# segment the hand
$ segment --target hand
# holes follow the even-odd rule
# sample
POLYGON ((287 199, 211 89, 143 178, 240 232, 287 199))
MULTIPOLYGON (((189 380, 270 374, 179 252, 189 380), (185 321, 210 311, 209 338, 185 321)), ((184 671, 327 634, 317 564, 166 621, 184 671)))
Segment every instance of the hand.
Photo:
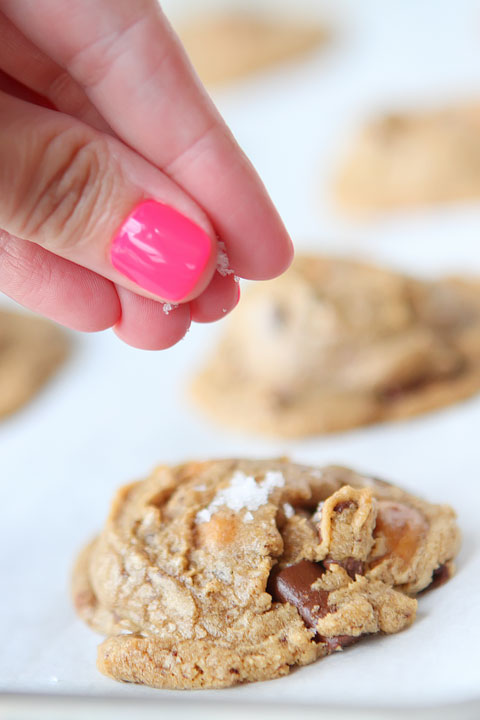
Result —
POLYGON ((271 279, 286 269, 292 259, 292 244, 265 190, 196 77, 181 46, 155 0, 0 0, 0 125, 0 289, 20 303, 63 324, 79 330, 96 331, 111 327, 128 344, 153 350, 168 347, 182 338, 192 321, 209 322, 224 316, 238 301, 238 286, 232 276, 216 273, 217 240, 224 242, 232 271, 241 278, 271 279), (179 302, 179 306, 166 315, 162 302, 179 302))

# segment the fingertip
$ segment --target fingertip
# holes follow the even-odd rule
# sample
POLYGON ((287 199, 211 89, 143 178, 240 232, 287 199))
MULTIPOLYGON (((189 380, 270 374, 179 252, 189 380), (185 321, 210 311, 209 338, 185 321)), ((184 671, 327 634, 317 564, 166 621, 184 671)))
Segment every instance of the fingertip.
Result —
POLYGON ((114 327, 114 333, 124 342, 133 347, 144 350, 163 350, 173 346, 183 338, 190 327, 191 321, 190 307, 188 303, 177 306, 170 306, 135 294, 118 285, 117 290, 121 302, 122 310, 121 318, 114 327))
POLYGON ((266 202, 267 213, 265 207, 258 211, 258 218, 245 233, 240 241, 223 234, 230 263, 236 274, 243 278, 253 280, 270 280, 284 273, 291 264, 294 256, 294 248, 292 240, 276 210, 270 202, 266 202))
POLYGON ((227 315, 238 304, 240 297, 240 289, 238 281, 236 281, 233 275, 222 276, 217 272, 204 292, 197 298, 190 303, 192 318, 195 322, 202 323, 207 323, 216 321, 227 315))

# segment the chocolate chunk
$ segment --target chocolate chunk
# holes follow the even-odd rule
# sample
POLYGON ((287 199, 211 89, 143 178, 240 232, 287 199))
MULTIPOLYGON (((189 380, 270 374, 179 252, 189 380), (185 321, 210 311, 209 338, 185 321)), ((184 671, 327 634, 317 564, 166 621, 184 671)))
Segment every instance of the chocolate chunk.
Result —
POLYGON ((328 591, 312 589, 311 585, 323 575, 324 569, 321 564, 305 560, 296 564, 279 570, 273 569, 269 579, 267 590, 272 596, 274 600, 281 602, 287 602, 295 606, 307 627, 315 628, 318 620, 334 610, 328 606, 328 591))
POLYGON ((424 593, 431 590, 436 588, 447 582, 450 578, 450 571, 447 565, 443 564, 433 571, 432 575, 432 579, 429 585, 420 592, 424 593))
POLYGON ((355 504, 352 500, 347 500, 339 503, 334 507, 334 511, 338 513, 342 512, 349 507, 350 507, 355 504))
POLYGON ((336 564, 344 568, 350 577, 354 580, 356 575, 363 575, 365 571, 365 564, 363 561, 350 557, 343 560, 339 561, 332 558, 325 558, 322 563, 327 570, 332 564, 336 564))
POLYGON ((355 637, 346 635, 341 635, 332 637, 318 636, 317 640, 321 642, 326 644, 329 652, 333 652, 341 648, 346 647, 355 643, 360 640, 360 636, 355 637))
POLYGON ((272 317, 272 326, 276 329, 282 329, 288 324, 289 318, 289 313, 286 307, 282 306, 276 303, 272 308, 271 319, 272 317))
POLYGON ((393 402, 398 399, 421 388, 428 382, 429 378, 426 374, 402 384, 396 384, 383 389, 380 393, 380 399, 386 402, 390 401, 393 402))
POLYGON ((271 401, 272 407, 275 409, 283 409, 288 408, 292 405, 294 401, 294 395, 289 391, 278 390, 272 394, 271 401))

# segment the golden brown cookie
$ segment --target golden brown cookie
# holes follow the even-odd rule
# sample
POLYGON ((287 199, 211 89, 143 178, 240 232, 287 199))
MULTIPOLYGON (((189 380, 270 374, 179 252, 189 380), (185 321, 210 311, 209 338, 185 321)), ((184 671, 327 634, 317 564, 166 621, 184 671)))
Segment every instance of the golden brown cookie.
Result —
POLYGON ((193 382, 193 395, 205 412, 224 425, 275 435, 298 436, 342 430, 374 422, 409 417, 465 398, 480 390, 480 281, 447 278, 432 282, 421 281, 383 269, 351 260, 300 255, 286 274, 276 280, 250 287, 227 325, 222 339, 206 367, 193 382))
POLYGON ((28 402, 31 398, 48 379, 66 357, 68 346, 66 335, 56 326, 48 321, 36 316, 1 310, 0 315, 0 416, 5 416, 15 411, 28 402))
POLYGON ((237 11, 196 17, 179 27, 180 37, 196 70, 203 82, 209 85, 217 85, 226 83, 282 62, 300 57, 326 41, 326 31, 314 23, 282 20, 277 18, 237 11))
POLYGON ((159 466, 149 478, 119 489, 102 533, 81 552, 73 575, 73 598, 78 614, 95 630, 107 636, 98 651, 98 669, 119 681, 142 683, 161 688, 191 688, 224 687, 243 682, 269 679, 287 674, 292 666, 306 664, 355 642, 365 635, 397 632, 409 626, 416 616, 416 593, 449 578, 461 539, 451 507, 431 504, 386 483, 340 467, 312 468, 281 460, 233 460, 194 462, 174 467, 159 466))
POLYGON ((373 212, 413 206, 418 206, 480 199, 480 104, 472 104, 443 109, 388 115, 372 121, 352 141, 344 155, 334 181, 334 196, 339 207, 353 214, 368 214, 373 212))

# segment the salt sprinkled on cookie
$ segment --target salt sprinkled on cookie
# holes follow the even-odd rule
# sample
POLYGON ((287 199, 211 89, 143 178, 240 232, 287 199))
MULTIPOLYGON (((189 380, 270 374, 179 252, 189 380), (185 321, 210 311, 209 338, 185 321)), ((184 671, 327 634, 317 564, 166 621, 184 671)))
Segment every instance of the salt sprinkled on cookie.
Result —
POLYGON ((353 644, 365 636, 396 633, 410 626, 415 618, 418 592, 450 578, 461 538, 451 507, 431 504, 381 480, 367 486, 360 475, 343 467, 324 468, 324 479, 315 479, 311 468, 282 459, 246 460, 227 459, 216 461, 194 461, 170 468, 162 464, 150 477, 119 490, 102 533, 81 552, 74 573, 73 594, 76 611, 93 628, 107 636, 98 651, 98 668, 106 675, 124 682, 135 682, 161 688, 188 689, 223 687, 284 676, 295 666, 308 664, 353 644), (322 499, 321 527, 311 518, 317 500, 322 499), (195 486, 207 486, 204 503, 195 486))
POLYGON ((267 471, 263 480, 257 484, 254 477, 237 470, 233 475, 228 486, 218 491, 208 507, 199 511, 196 516, 197 524, 209 522, 212 516, 220 507, 224 506, 236 512, 245 509, 249 511, 255 511, 268 502, 269 495, 274 489, 285 486, 285 481, 282 473, 278 471, 267 471))

